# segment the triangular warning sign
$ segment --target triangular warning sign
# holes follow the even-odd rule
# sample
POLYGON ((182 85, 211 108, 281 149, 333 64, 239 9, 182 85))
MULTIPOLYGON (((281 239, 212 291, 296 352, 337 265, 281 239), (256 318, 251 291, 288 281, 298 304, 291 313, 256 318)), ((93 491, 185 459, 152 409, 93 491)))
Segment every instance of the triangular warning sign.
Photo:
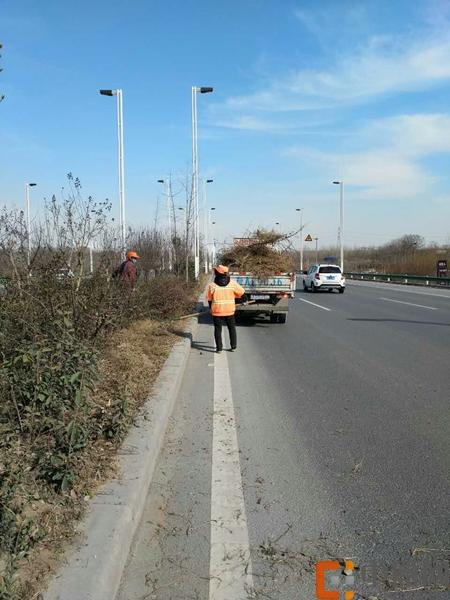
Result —
POLYGON ((310 242, 313 241, 312 238, 313 237, 309 234, 308 234, 305 239, 306 242, 310 242))

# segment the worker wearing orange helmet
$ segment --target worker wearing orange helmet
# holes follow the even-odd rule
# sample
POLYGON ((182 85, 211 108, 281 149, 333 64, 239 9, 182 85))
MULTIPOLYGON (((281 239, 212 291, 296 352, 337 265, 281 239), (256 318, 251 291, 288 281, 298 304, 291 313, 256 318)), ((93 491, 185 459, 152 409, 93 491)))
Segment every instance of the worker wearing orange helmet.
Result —
POLYGON ((213 283, 210 283, 207 289, 207 300, 209 304, 214 323, 214 333, 217 353, 221 353, 223 349, 222 338, 222 326, 226 324, 229 332, 231 351, 235 350, 237 346, 237 339, 235 321, 235 299, 243 296, 244 290, 240 285, 230 279, 228 266, 219 265, 214 268, 215 279, 213 283))
POLYGON ((137 270, 136 263, 140 258, 136 251, 127 251, 127 260, 121 265, 120 269, 120 273, 122 281, 127 284, 130 288, 134 289, 136 285, 137 281, 137 270))

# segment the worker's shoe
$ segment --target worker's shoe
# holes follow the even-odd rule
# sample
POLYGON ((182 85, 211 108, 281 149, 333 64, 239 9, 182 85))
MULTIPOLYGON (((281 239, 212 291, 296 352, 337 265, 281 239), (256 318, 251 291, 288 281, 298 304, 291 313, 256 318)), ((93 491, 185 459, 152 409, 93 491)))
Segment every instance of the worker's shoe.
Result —
POLYGON ((230 350, 230 352, 234 352, 236 349, 236 347, 231 347, 230 350))
POLYGON ((220 354, 221 352, 222 354, 222 349, 216 349, 216 353, 220 354))

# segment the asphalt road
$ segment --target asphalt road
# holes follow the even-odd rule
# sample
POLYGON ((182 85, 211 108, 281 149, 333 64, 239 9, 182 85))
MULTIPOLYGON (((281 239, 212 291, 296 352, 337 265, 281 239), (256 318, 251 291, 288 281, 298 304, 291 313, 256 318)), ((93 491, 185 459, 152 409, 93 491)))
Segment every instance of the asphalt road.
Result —
POLYGON ((286 325, 270 324, 262 319, 238 327, 238 352, 213 354, 212 328, 207 318, 200 326, 144 514, 117 600, 237 600, 248 598, 307 600, 315 598, 315 563, 320 560, 350 558, 359 566, 355 578, 326 579, 329 587, 357 590, 356 599, 444 600, 450 597, 450 542, 449 535, 450 481, 450 291, 379 284, 350 283, 345 294, 297 292, 286 325), (217 540, 223 544, 226 571, 233 570, 233 582, 222 582, 217 540), (238 567, 230 549, 235 536, 243 568, 238 567), (218 502, 229 488, 230 506, 222 508, 218 502), (228 459, 222 476, 216 465, 228 459), (220 527, 228 533, 225 541, 220 539, 220 527), (228 411, 226 418, 220 408, 222 402, 228 411))

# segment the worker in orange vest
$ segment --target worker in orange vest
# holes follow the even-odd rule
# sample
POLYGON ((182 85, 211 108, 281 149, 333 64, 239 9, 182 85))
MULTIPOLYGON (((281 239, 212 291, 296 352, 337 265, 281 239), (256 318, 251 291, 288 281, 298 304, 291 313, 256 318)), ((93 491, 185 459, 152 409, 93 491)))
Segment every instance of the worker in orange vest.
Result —
POLYGON ((221 353, 223 348, 222 341, 222 325, 226 324, 229 332, 231 351, 235 350, 237 346, 237 339, 235 321, 235 298, 242 297, 245 292, 243 288, 235 282, 230 280, 229 271, 228 267, 221 265, 214 268, 215 277, 214 282, 209 284, 207 291, 207 297, 214 323, 214 333, 217 353, 221 353))

